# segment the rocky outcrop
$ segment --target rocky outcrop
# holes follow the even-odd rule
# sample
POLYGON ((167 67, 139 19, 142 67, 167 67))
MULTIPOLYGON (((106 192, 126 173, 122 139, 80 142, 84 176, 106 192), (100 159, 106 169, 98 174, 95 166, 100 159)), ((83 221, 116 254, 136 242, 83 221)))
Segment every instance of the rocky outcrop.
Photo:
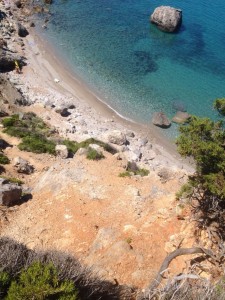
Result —
POLYGON ((186 123, 191 116, 191 114, 190 116, 187 112, 177 111, 176 115, 173 117, 172 121, 176 123, 181 124, 186 123))
POLYGON ((150 18, 151 23, 156 24, 157 27, 161 30, 167 32, 174 32, 178 30, 182 22, 182 11, 179 9, 174 8, 169 6, 161 6, 156 8, 150 18))
POLYGON ((22 193, 22 188, 19 186, 15 184, 10 183, 5 179, 0 178, 0 205, 9 206, 17 205, 20 201, 20 200, 22 193))
POLYGON ((152 123, 157 126, 163 128, 169 128, 171 126, 171 122, 170 121, 167 117, 163 112, 158 112, 154 113, 152 120, 152 123))
MULTIPOLYGON (((22 93, 17 89, 13 83, 8 80, 7 79, 3 74, 0 78, 0 93, 3 99, 3 103, 13 105, 15 104, 20 105, 24 105, 24 106, 29 104, 27 100, 23 97, 22 93)), ((1 65, 1 56, 0 58, 0 67, 1 65)))
POLYGON ((56 155, 62 158, 63 159, 69 158, 68 157, 68 150, 66 145, 56 145, 55 149, 56 153, 56 155))
POLYGON ((20 157, 15 157, 13 163, 13 165, 16 169, 18 173, 29 174, 33 173, 34 172, 34 168, 27 160, 23 159, 20 157))
POLYGON ((18 23, 18 35, 21 37, 25 37, 30 33, 28 31, 22 24, 18 23))
POLYGON ((0 73, 13 71, 15 68, 15 61, 17 61, 19 63, 20 67, 25 65, 25 61, 24 57, 20 56, 16 54, 10 53, 6 51, 2 50, 0 50, 0 73))
POLYGON ((121 145, 119 146, 126 144, 126 135, 120 131, 118 130, 114 130, 106 134, 106 136, 107 142, 118 145, 121 145))

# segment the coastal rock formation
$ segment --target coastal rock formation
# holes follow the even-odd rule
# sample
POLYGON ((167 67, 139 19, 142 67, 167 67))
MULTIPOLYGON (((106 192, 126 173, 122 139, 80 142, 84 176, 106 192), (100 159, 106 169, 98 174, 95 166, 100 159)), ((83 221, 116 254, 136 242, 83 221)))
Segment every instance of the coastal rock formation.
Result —
POLYGON ((123 145, 126 143, 126 135, 120 131, 118 130, 114 130, 112 131, 108 133, 107 132, 106 138, 108 142, 118 145, 122 146, 123 145))
POLYGON ((187 120, 191 117, 188 113, 180 111, 177 111, 176 115, 173 117, 172 121, 179 124, 183 124, 183 123, 187 122, 187 120))
POLYGON ((156 8, 150 18, 151 23, 156 24, 159 29, 166 32, 174 32, 178 30, 182 22, 182 11, 179 9, 174 8, 169 6, 161 6, 156 8))
POLYGON ((171 126, 171 122, 170 121, 167 117, 163 112, 155 112, 153 116, 152 123, 157 126, 163 128, 169 128, 171 126))
POLYGON ((10 183, 5 179, 0 178, 0 205, 10 206, 17 205, 20 200, 22 193, 22 188, 15 184, 10 183))
POLYGON ((13 165, 16 169, 18 173, 29 174, 33 173, 34 172, 34 168, 27 160, 23 159, 20 157, 15 157, 14 160, 13 165))

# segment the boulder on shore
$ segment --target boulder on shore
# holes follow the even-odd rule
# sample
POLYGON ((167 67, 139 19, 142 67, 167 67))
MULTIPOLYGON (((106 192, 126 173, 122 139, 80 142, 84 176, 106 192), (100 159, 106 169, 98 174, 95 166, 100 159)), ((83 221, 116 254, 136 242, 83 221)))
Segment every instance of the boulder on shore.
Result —
POLYGON ((178 110, 176 114, 173 118, 172 121, 176 123, 181 124, 186 123, 191 116, 191 115, 186 112, 179 111, 178 110))
POLYGON ((182 11, 179 9, 168 6, 161 6, 156 8, 150 18, 151 23, 155 24, 160 30, 167 32, 174 32, 178 30, 182 22, 182 11))
POLYGON ((120 131, 118 130, 113 130, 106 134, 106 138, 108 142, 114 144, 122 146, 122 145, 126 144, 127 140, 126 139, 126 135, 120 131))
POLYGON ((152 123, 157 126, 163 128, 169 128, 171 126, 171 122, 170 121, 167 117, 163 112, 155 112, 153 116, 152 123))
POLYGON ((0 178, 0 205, 10 206, 17 205, 20 201, 22 193, 22 188, 16 184, 9 183, 6 179, 4 179, 0 178))

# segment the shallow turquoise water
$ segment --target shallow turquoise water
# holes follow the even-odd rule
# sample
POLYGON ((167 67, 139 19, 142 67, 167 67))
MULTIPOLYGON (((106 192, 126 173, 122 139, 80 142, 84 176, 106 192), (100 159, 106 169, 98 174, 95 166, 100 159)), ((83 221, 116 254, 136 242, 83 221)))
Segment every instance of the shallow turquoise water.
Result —
MULTIPOLYGON (((106 0, 55 0, 51 8, 52 15, 48 28, 44 33, 75 71, 79 75, 92 87, 96 90, 109 105, 125 117, 146 123, 150 122, 153 112, 162 110, 172 117, 175 111, 174 106, 181 106, 186 108, 189 113, 216 118, 216 114, 212 109, 212 101, 218 97, 225 97, 225 32, 224 28, 225 12, 225 5, 223 0, 210 1, 164 0, 162 4, 174 6, 183 10, 183 24, 178 34, 169 34, 161 32, 149 23, 149 16, 156 6, 162 5, 156 0, 151 1, 119 0, 110 1, 106 0)), ((176 126, 174 124, 167 134, 174 134, 176 126)))

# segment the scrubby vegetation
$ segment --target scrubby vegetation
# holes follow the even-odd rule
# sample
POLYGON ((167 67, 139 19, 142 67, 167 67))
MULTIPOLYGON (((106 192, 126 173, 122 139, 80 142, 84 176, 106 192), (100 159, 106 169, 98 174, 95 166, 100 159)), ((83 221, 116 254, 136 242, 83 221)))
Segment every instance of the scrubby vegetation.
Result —
MULTIPOLYGON (((29 112, 22 115, 15 114, 10 117, 7 117, 2 120, 2 123, 4 127, 4 132, 8 134, 22 139, 21 143, 18 146, 19 149, 25 151, 37 153, 47 153, 55 155, 55 147, 58 142, 67 146, 70 156, 72 156, 81 148, 88 148, 90 144, 96 144, 102 147, 106 151, 114 154, 117 152, 115 148, 104 142, 91 138, 79 143, 75 141, 66 140, 55 137, 50 127, 45 124, 42 119, 38 117, 33 113, 29 112)), ((94 153, 89 155, 90 157, 95 156, 94 153)), ((95 159, 100 159, 97 154, 95 159)))
POLYGON ((0 299, 5 300, 56 300, 79 300, 98 300, 96 299, 109 300, 120 299, 129 300, 133 298, 132 295, 135 290, 125 286, 119 286, 107 281, 102 280, 96 276, 92 274, 91 270, 82 266, 74 257, 58 252, 36 252, 29 249, 25 246, 7 238, 0 238, 0 299))
POLYGON ((0 279, 2 279, 2 290, 4 296, 5 294, 7 300, 23 300, 27 299, 40 300, 48 299, 71 300, 78 300, 78 293, 73 282, 69 280, 60 280, 57 270, 52 263, 44 264, 37 261, 33 263, 27 268, 22 268, 20 275, 15 278, 11 280, 10 276, 5 272, 0 273, 0 279))
POLYGON ((22 116, 16 115, 2 119, 2 123, 4 127, 4 132, 12 136, 18 137, 22 139, 22 141, 19 145, 18 148, 25 151, 37 153, 44 153, 55 154, 55 147, 56 143, 48 138, 50 136, 51 132, 50 128, 38 117, 33 113, 27 113, 22 116))
POLYGON ((139 168, 137 165, 130 162, 129 161, 125 172, 120 173, 119 176, 120 177, 130 177, 134 175, 140 175, 141 177, 146 176, 148 176, 149 172, 149 170, 143 168, 139 168))
POLYGON ((10 162, 9 158, 7 156, 0 152, 0 166, 2 164, 3 165, 11 163, 10 162))
POLYGON ((0 176, 0 178, 2 178, 11 183, 12 183, 16 184, 21 185, 25 183, 21 180, 17 178, 4 176, 0 176))
POLYGON ((90 147, 88 147, 87 152, 87 156, 86 154, 87 159, 92 160, 99 160, 104 158, 104 156, 102 152, 98 152, 98 151, 90 147))

